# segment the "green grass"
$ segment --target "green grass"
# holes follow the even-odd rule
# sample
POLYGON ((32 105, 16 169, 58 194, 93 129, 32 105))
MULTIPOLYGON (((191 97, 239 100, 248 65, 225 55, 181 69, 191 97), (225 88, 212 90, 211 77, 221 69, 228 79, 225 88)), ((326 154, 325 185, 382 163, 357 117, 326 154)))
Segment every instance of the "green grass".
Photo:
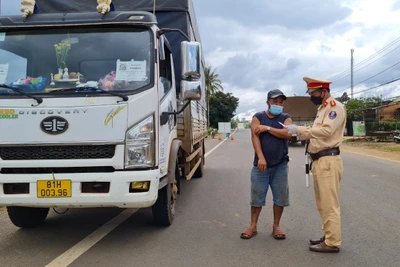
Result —
POLYGON ((400 152, 400 146, 395 147, 391 146, 387 147, 384 147, 384 149, 389 151, 396 152, 400 152))

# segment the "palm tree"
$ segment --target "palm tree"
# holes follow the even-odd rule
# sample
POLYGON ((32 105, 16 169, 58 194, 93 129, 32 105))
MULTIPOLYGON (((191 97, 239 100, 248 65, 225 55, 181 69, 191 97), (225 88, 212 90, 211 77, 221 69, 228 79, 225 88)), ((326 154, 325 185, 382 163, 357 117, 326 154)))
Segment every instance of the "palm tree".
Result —
POLYGON ((208 113, 208 127, 210 123, 209 116, 209 104, 210 96, 216 93, 217 92, 221 92, 223 91, 223 87, 221 84, 221 80, 217 77, 219 76, 215 71, 217 70, 213 70, 211 66, 206 66, 205 68, 205 72, 206 92, 207 107, 208 113))

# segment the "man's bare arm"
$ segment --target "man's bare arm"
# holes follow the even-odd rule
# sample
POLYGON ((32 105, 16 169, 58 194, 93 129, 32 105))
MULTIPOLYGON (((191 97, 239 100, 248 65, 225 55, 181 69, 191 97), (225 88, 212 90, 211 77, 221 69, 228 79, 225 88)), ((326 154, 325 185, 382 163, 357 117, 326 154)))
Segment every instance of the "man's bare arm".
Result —
POLYGON ((259 136, 256 132, 257 127, 260 126, 260 121, 255 117, 252 118, 251 127, 251 134, 252 142, 255 152, 260 160, 265 158, 262 152, 260 138, 259 140, 259 136))
MULTIPOLYGON (((272 128, 272 126, 269 132, 271 134, 278 138, 282 139, 289 140, 292 138, 292 134, 288 133, 287 129, 283 128, 283 129, 272 128)), ((291 118, 287 118, 284 122, 285 125, 289 125, 292 124, 292 120, 291 118)))
MULTIPOLYGON (((287 129, 280 129, 271 127, 270 131, 268 132, 278 138, 288 140, 290 140, 292 136, 292 134, 288 133, 287 129)), ((267 126, 263 125, 258 125, 255 130, 256 135, 258 135, 263 132, 266 132, 267 130, 267 126)), ((285 125, 289 125, 292 124, 292 120, 291 118, 287 118, 284 122, 285 125)))

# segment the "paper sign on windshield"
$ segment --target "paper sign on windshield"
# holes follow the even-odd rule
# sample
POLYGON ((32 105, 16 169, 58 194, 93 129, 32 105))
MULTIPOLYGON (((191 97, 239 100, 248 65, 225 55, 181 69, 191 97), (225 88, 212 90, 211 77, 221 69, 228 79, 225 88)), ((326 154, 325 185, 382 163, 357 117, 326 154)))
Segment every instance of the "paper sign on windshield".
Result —
POLYGON ((9 64, 0 64, 0 84, 4 84, 6 83, 7 73, 8 75, 9 64))
POLYGON ((6 33, 4 32, 0 32, 0 41, 4 41, 5 39, 6 33))
POLYGON ((116 80, 133 81, 145 81, 147 80, 146 73, 146 61, 122 61, 118 60, 117 62, 116 75, 116 80))

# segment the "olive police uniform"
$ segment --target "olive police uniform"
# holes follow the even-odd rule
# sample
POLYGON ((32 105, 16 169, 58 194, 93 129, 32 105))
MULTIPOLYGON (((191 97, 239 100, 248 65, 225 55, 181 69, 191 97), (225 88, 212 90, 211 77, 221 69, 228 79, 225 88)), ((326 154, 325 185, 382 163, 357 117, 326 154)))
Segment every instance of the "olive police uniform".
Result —
MULTIPOLYGON (((298 136, 302 140, 310 140, 308 148, 308 151, 313 161, 312 166, 312 173, 314 180, 314 188, 317 207, 322 219, 322 229, 325 234, 325 244, 328 246, 334 246, 339 247, 341 244, 341 232, 340 211, 339 196, 340 182, 343 171, 343 164, 340 154, 339 147, 342 143, 346 121, 346 113, 344 105, 336 100, 331 96, 325 102, 320 105, 314 122, 312 127, 308 127, 298 126, 298 136)), ((325 88, 329 89, 330 82, 325 80, 315 79, 304 77, 307 84, 307 93, 310 93, 321 88, 325 88)))

